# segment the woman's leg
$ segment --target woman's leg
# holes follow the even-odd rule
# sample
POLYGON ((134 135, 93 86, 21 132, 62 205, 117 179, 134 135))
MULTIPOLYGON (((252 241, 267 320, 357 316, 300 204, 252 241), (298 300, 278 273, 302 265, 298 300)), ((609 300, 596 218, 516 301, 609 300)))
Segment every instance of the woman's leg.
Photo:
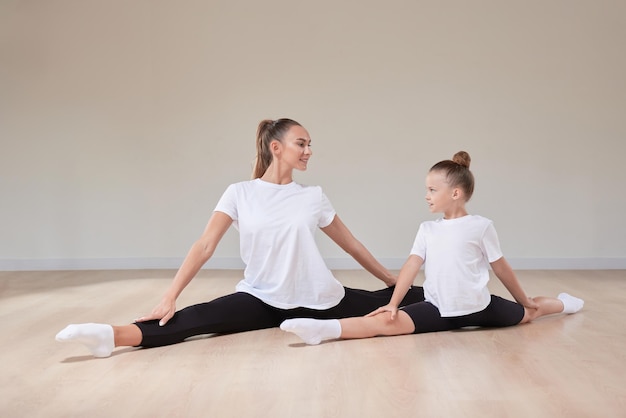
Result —
POLYGON ((113 326, 114 338, 114 343, 115 347, 128 346, 139 346, 143 337, 140 328, 135 324, 128 324, 130 325, 117 326, 113 326))
MULTIPOLYGON (((323 310, 318 310, 303 308, 299 308, 286 311, 287 317, 294 318, 338 319, 342 318, 357 317, 367 315, 380 307, 388 304, 394 291, 394 287, 389 287, 375 291, 371 291, 359 289, 345 288, 345 295, 338 305, 329 309, 323 310)), ((409 290, 400 305, 401 307, 424 301, 424 292, 422 287, 413 286, 409 290)))
POLYGON ((155 347, 179 343, 192 336, 204 334, 241 332, 278 326, 283 318, 280 310, 267 305, 258 299, 246 293, 240 292, 216 299, 210 302, 190 306, 179 311, 164 326, 160 326, 157 320, 142 322, 121 326, 113 326, 105 324, 76 324, 70 325, 57 334, 56 340, 64 342, 72 341, 82 343, 97 357, 108 357, 116 346, 132 346, 155 347))
POLYGON ((174 344, 183 341, 187 338, 198 335, 220 333, 235 333, 279 326, 282 317, 279 310, 268 305, 250 294, 242 292, 238 292, 233 294, 221 297, 209 302, 189 306, 177 312, 164 326, 160 326, 157 321, 151 321, 135 323, 141 330, 143 338, 139 345, 146 347, 153 347, 174 344))
POLYGON ((115 346, 114 330, 112 326, 107 324, 85 323, 87 324, 73 324, 69 325, 58 333, 55 337, 57 341, 64 342, 76 342, 81 343, 87 347, 95 357, 109 357, 115 346))

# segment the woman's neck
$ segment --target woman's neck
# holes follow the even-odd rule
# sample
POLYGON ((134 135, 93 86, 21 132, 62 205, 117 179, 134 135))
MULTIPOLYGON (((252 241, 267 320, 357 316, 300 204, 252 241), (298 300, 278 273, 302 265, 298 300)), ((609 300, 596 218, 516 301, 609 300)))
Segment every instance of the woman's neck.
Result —
POLYGON ((261 180, 272 183, 282 185, 291 183, 293 180, 292 174, 293 170, 281 170, 276 166, 272 163, 268 168, 261 178, 261 180))

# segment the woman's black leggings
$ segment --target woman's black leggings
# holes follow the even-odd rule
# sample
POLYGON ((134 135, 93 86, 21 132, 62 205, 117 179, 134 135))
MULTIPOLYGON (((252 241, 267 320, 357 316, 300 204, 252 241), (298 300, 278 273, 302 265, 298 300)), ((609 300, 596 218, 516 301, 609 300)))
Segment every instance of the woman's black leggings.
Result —
MULTIPOLYGON (((154 347, 174 344, 196 335, 220 333, 234 333, 276 327, 284 320, 292 318, 338 319, 348 317, 363 316, 388 303, 395 287, 390 287, 376 291, 345 288, 345 295, 338 305, 325 310, 319 310, 307 308, 281 309, 270 306, 248 293, 240 292, 221 297, 209 302, 193 305, 176 312, 165 326, 159 326, 158 320, 136 323, 143 335, 141 347, 154 347)), ((407 293, 400 306, 419 302, 424 300, 423 288, 414 286, 407 293)))

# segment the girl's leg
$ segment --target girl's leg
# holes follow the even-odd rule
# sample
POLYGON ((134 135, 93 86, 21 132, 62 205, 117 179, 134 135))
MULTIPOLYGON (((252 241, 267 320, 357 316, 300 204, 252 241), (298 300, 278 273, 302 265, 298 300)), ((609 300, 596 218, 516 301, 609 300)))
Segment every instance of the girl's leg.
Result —
POLYGON ((408 305, 399 310, 395 319, 391 321, 391 314, 387 311, 371 317, 355 317, 339 319, 321 320, 304 318, 290 319, 283 322, 280 327, 282 330, 294 333, 300 337, 304 342, 310 345, 318 344, 322 341, 330 339, 351 339, 366 338, 378 336, 389 336, 454 329, 454 325, 445 318, 441 318, 439 311, 435 306, 427 302, 422 301, 408 305))
POLYGON ((340 319, 341 330, 340 339, 351 339, 368 338, 378 336, 389 336, 411 334, 415 331, 415 326, 410 316, 402 310, 397 311, 396 319, 391 320, 391 312, 383 312, 374 316, 368 317, 359 317, 340 319))
POLYGON ((316 345, 325 340, 341 338, 342 339, 351 339, 368 338, 378 336, 385 336, 409 334, 413 333, 415 328, 413 322, 407 313, 399 310, 397 316, 394 320, 391 320, 389 312, 384 312, 371 317, 357 317, 338 319, 323 320, 307 318, 301 318, 289 319, 283 322, 280 326, 282 330, 296 334, 299 337, 307 344, 312 345, 316 345))
POLYGON ((471 314, 450 319, 458 328, 471 326, 490 327, 507 327, 529 322, 542 316, 560 313, 572 313, 576 312, 582 308, 585 301, 563 293, 556 298, 539 296, 532 299, 540 306, 536 309, 529 309, 516 302, 495 295, 491 295, 491 300, 489 305, 482 311, 471 314))
POLYGON ((572 296, 566 293, 562 293, 556 298, 539 296, 532 299, 539 305, 539 309, 531 309, 525 308, 524 316, 520 323, 526 323, 543 316, 560 313, 564 313, 569 314, 577 312, 585 305, 583 300, 572 296))

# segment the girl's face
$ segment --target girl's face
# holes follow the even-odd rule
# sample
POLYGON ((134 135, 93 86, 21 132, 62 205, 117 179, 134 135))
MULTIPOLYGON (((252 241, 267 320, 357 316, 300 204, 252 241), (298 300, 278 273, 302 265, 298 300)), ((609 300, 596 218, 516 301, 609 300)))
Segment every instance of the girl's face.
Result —
POLYGON ((285 134, 282 141, 274 141, 274 158, 278 158, 282 162, 297 170, 305 171, 307 168, 308 161, 312 155, 311 144, 311 140, 307 131, 301 126, 292 126, 285 134))
POLYGON ((426 195, 425 197, 429 207, 430 212, 435 213, 445 213, 451 211, 458 203, 458 197, 459 189, 453 189, 446 180, 445 172, 439 171, 430 171, 426 178, 426 195))

